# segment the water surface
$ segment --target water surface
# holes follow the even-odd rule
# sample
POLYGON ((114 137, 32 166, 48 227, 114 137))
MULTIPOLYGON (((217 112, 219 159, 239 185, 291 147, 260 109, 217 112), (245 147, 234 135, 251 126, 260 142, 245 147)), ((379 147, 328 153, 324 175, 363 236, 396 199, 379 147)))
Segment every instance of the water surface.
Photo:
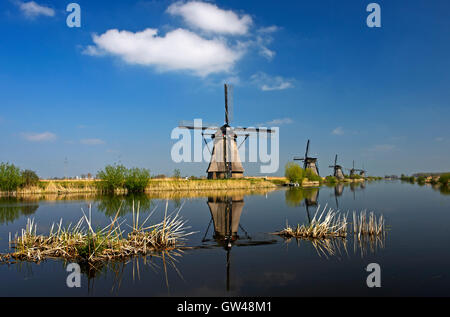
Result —
POLYGON ((69 196, 31 196, 19 198, 0 198, 0 252, 8 252, 8 234, 17 232, 24 227, 28 218, 35 218, 40 233, 47 233, 53 222, 74 223, 82 216, 81 209, 86 212, 91 205, 93 225, 100 227, 106 225, 122 203, 121 216, 131 224, 131 205, 139 200, 143 214, 157 208, 151 219, 155 222, 162 219, 166 200, 169 200, 169 211, 182 206, 180 213, 195 233, 185 243, 195 248, 173 256, 175 260, 166 255, 132 259, 124 263, 109 263, 96 270, 83 266, 82 287, 78 289, 66 287, 66 262, 50 260, 39 263, 0 264, 0 296, 235 296, 343 296, 388 295, 407 296, 450 296, 450 195, 429 186, 421 186, 393 181, 382 181, 368 183, 303 190, 279 190, 268 192, 248 192, 236 191, 193 193, 169 193, 121 197, 95 197, 87 195, 69 196), (332 250, 320 249, 309 241, 288 240, 269 234, 282 228, 287 224, 307 223, 319 205, 350 212, 366 209, 385 216, 389 229, 386 238, 361 244, 350 235, 345 242, 336 243, 332 250), (366 266, 370 263, 380 263, 382 288, 371 289, 366 286, 366 266))

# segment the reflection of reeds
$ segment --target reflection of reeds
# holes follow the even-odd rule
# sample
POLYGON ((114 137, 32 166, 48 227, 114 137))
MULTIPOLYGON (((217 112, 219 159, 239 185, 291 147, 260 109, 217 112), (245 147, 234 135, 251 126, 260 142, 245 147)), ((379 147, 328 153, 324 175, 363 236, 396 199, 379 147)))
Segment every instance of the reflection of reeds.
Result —
POLYGON ((354 253, 356 254, 358 249, 360 250, 361 256, 362 258, 368 254, 369 252, 372 253, 376 253, 379 249, 383 249, 385 245, 385 237, 384 235, 380 236, 360 236, 359 238, 355 235, 353 240, 354 246, 354 253))
POLYGON ((137 255, 145 255, 157 251, 173 250, 180 247, 185 237, 191 234, 186 232, 185 222, 179 216, 179 208, 175 214, 167 215, 167 202, 163 221, 157 224, 145 226, 152 213, 141 223, 139 223, 139 204, 135 214, 133 205, 133 222, 132 231, 125 237, 121 226, 124 222, 119 220, 120 207, 114 219, 109 225, 98 231, 93 230, 89 212, 89 218, 83 211, 83 216, 73 227, 69 225, 66 229, 62 225, 62 218, 59 224, 52 226, 48 236, 36 235, 37 225, 29 218, 25 229, 9 243, 14 248, 16 252, 3 255, 1 260, 8 260, 13 259, 17 260, 38 261, 48 258, 60 258, 90 262, 94 262, 117 259, 123 259, 137 255))
MULTIPOLYGON (((310 239, 308 238, 295 238, 297 242, 297 246, 299 246, 301 241, 306 241, 311 242, 312 246, 313 246, 320 257, 323 256, 327 258, 331 256, 342 256, 344 253, 348 255, 347 246, 347 242, 345 238, 310 239), (340 250, 343 249, 343 251, 340 250)), ((293 237, 285 239, 286 243, 290 243, 293 237)))
POLYGON ((318 208, 313 218, 309 224, 298 225, 294 229, 287 224, 285 229, 275 234, 289 238, 290 237, 303 238, 322 239, 342 237, 346 237, 347 233, 347 216, 331 209, 325 214, 326 206, 325 207, 320 215, 318 215, 320 209, 318 208))

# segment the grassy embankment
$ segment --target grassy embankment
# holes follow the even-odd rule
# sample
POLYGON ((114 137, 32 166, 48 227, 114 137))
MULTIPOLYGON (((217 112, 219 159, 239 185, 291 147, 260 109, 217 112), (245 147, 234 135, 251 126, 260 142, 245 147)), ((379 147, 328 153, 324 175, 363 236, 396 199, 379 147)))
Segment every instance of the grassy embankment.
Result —
MULTIPOLYGON (((270 189, 275 189, 279 184, 284 182, 277 179, 273 180, 269 180, 253 178, 222 180, 196 180, 174 179, 150 179, 145 189, 145 192, 172 191, 203 191, 239 189, 247 190, 270 189)), ((41 180, 33 186, 22 187, 10 192, 3 191, 3 194, 18 194, 22 195, 31 194, 54 194, 101 193, 103 190, 100 184, 102 180, 41 180)), ((117 190, 118 193, 124 193, 126 190, 117 190)))

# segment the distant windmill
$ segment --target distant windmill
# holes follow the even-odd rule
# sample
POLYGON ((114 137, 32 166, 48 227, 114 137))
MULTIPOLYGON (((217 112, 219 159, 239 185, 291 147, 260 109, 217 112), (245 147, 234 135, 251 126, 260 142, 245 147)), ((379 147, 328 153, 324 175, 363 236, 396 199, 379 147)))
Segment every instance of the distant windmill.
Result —
POLYGON ((364 164, 362 168, 363 169, 357 170, 360 172, 360 176, 364 177, 365 179, 367 171, 364 169, 364 164))
POLYGON ((304 161, 303 167, 306 171, 308 169, 312 171, 313 174, 319 175, 319 171, 318 167, 317 158, 310 157, 308 156, 309 152, 310 139, 309 141, 308 139, 307 143, 305 155, 303 158, 298 157, 294 157, 294 160, 304 161))
POLYGON ((345 178, 342 170, 342 166, 338 165, 337 162, 337 155, 336 153, 334 165, 329 166, 330 168, 334 168, 334 177, 335 177, 340 180, 343 180, 345 178))
POLYGON ((180 128, 190 129, 213 130, 216 132, 212 133, 202 133, 203 136, 210 136, 214 141, 213 149, 211 155, 211 159, 207 171, 208 179, 242 178, 244 171, 239 155, 239 148, 242 144, 249 136, 248 132, 262 132, 273 133, 275 130, 258 128, 234 128, 230 126, 233 103, 232 85, 226 84, 224 85, 225 97, 225 124, 219 128, 217 127, 198 127, 191 125, 180 125, 180 128), (238 148, 237 141, 237 136, 245 136, 244 140, 238 148))
POLYGON ((357 175, 357 173, 358 169, 355 169, 355 163, 353 159, 353 164, 351 169, 347 169, 349 168, 346 169, 350 171, 350 177, 356 175, 357 175))

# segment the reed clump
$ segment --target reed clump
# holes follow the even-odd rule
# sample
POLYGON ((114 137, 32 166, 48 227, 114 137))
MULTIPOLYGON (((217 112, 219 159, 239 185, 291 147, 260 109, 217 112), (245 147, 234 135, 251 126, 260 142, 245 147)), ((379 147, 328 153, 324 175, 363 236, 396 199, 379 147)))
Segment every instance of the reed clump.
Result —
POLYGON ((296 228, 293 228, 286 223, 286 228, 279 232, 274 233, 287 238, 295 237, 296 238, 320 239, 339 238, 337 237, 344 238, 347 236, 347 216, 331 209, 330 208, 326 214, 326 205, 322 212, 318 215, 320 209, 318 208, 312 220, 307 225, 303 224, 303 225, 298 224, 296 228))
POLYGON ((370 212, 367 216, 367 211, 363 211, 358 214, 355 212, 353 212, 353 232, 360 238, 363 236, 380 236, 385 235, 385 220, 382 214, 377 218, 374 212, 370 212))
POLYGON ((133 204, 133 224, 128 234, 120 227, 126 222, 118 217, 120 208, 111 223, 98 231, 93 230, 89 209, 89 217, 83 212, 83 216, 74 226, 70 225, 64 229, 62 225, 62 219, 57 225, 53 224, 48 235, 37 235, 37 226, 32 219, 28 219, 26 227, 10 241, 10 245, 16 251, 0 256, 1 261, 21 260, 38 262, 50 258, 58 258, 82 262, 94 262, 128 258, 137 255, 145 255, 157 252, 174 250, 181 247, 186 237, 193 232, 187 232, 186 222, 179 215, 180 208, 167 216, 167 202, 163 220, 159 223, 151 225, 145 225, 155 210, 155 208, 143 222, 139 224, 139 203, 136 212, 133 204))
MULTIPOLYGON (((274 234, 287 238, 297 238, 313 240, 314 239, 323 239, 346 238, 348 231, 348 215, 339 213, 339 211, 335 211, 331 208, 326 212, 327 205, 319 215, 320 207, 319 206, 312 220, 307 224, 298 225, 294 228, 286 224, 286 228, 274 234)), ((360 239, 367 237, 384 237, 386 232, 385 220, 382 214, 377 218, 375 214, 371 212, 367 215, 367 211, 363 211, 358 214, 354 211, 353 216, 353 233, 360 239)))

